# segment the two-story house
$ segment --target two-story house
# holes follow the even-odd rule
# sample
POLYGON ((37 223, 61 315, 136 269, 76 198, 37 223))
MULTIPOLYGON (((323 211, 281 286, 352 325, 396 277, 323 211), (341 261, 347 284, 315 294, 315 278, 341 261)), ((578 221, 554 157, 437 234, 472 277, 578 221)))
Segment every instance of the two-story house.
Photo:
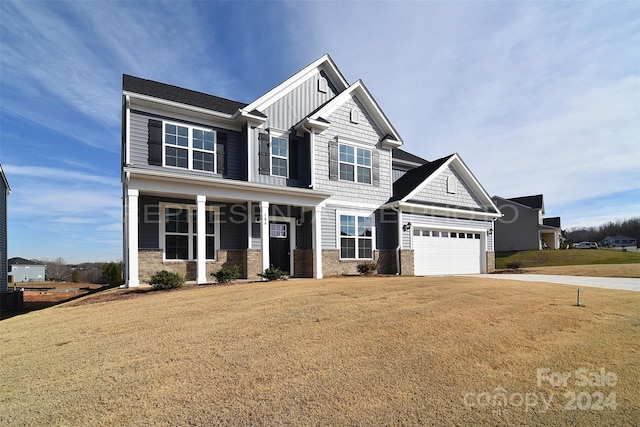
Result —
POLYGON ((127 286, 137 286, 161 269, 175 271, 198 283, 211 282, 210 274, 223 266, 240 265, 243 277, 254 278, 270 266, 278 267, 296 277, 316 277, 355 273, 357 264, 367 261, 378 262, 379 272, 404 275, 425 274, 479 273, 492 268, 493 255, 492 225, 500 214, 488 195, 456 153, 432 163, 399 149, 405 143, 361 80, 349 84, 328 54, 323 56, 249 104, 127 75, 123 76, 122 173, 124 209, 124 255, 127 286))
POLYGON ((526 250, 559 249, 563 240, 560 217, 552 217, 544 218, 545 211, 543 194, 511 198, 503 198, 495 195, 492 199, 504 215, 495 223, 495 243, 496 251, 517 251, 526 250))

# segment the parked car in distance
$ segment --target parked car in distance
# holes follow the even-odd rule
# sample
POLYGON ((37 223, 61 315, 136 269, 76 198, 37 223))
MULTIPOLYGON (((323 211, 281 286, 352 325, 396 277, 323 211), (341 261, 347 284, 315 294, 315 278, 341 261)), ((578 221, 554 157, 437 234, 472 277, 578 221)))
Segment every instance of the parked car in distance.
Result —
POLYGON ((575 245, 574 243, 573 248, 578 249, 598 249, 598 247, 597 243, 593 242, 581 242, 576 244, 575 245))

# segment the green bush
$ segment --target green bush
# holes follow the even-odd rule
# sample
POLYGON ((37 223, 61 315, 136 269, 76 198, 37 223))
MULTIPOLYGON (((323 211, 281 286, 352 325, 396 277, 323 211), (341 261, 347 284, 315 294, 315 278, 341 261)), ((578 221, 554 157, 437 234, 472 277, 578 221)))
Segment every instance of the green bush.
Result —
POLYGON ((110 285, 118 285, 124 283, 123 278, 122 266, 122 262, 110 262, 108 263, 104 263, 101 267, 101 275, 100 279, 102 283, 106 283, 110 285))
POLYGON ((372 262, 367 262, 361 263, 357 265, 357 270, 359 274, 367 276, 372 275, 377 273, 377 269, 378 267, 376 263, 371 261, 372 262))
POLYGON ((281 280, 285 280, 288 273, 279 269, 279 268, 272 266, 269 268, 265 269, 264 273, 260 273, 257 275, 268 281, 281 280))
POLYGON ((165 290, 177 288, 181 287, 184 284, 185 280, 182 276, 176 273, 171 272, 164 270, 157 272, 151 277, 150 282, 151 286, 155 289, 165 290))
POLYGON ((240 265, 234 265, 233 267, 227 268, 222 268, 218 271, 212 274, 218 283, 227 283, 236 280, 240 277, 240 265))

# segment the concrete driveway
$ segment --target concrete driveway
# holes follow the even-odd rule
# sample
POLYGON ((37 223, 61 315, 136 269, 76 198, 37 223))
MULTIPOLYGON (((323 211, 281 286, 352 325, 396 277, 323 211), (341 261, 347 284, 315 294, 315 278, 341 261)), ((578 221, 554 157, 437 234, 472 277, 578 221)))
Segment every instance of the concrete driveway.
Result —
POLYGON ((624 290, 640 292, 640 278, 617 278, 599 277, 577 276, 550 275, 538 274, 482 274, 480 275, 472 275, 473 277, 504 280, 528 281, 560 284, 609 289, 624 290))

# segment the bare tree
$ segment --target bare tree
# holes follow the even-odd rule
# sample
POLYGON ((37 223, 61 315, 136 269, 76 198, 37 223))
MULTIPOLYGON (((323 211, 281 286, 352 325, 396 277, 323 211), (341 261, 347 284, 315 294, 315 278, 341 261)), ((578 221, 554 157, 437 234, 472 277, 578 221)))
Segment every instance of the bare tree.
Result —
POLYGON ((44 259, 43 262, 46 267, 45 275, 47 280, 56 281, 67 281, 71 280, 72 269, 68 266, 65 260, 61 256, 51 260, 44 259))

